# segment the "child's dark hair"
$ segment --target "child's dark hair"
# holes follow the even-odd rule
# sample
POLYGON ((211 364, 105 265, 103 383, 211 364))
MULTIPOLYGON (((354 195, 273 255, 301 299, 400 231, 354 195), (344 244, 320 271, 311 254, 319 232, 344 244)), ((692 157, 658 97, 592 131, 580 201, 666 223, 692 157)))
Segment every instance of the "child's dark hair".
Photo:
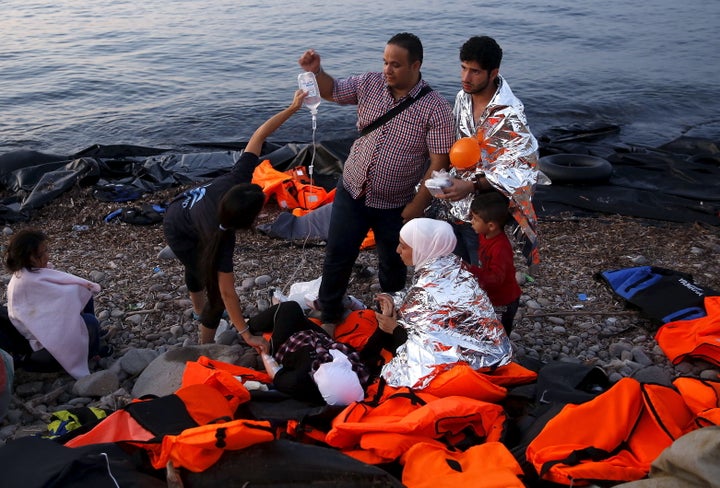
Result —
POLYGON ((471 212, 486 222, 495 222, 499 227, 503 228, 507 223, 510 217, 509 208, 509 200, 502 194, 496 191, 481 193, 475 196, 471 204, 471 212))
POLYGON ((38 257, 41 244, 49 239, 43 232, 33 229, 23 229, 12 236, 5 252, 5 265, 10 272, 15 272, 25 268, 29 270, 34 270, 33 259, 38 257))
POLYGON ((218 207, 218 216, 219 227, 213 231, 211 235, 207 236, 203 244, 202 266, 207 294, 207 301, 201 315, 201 323, 208 328, 216 328, 224 308, 221 296, 217 277, 219 260, 220 243, 225 232, 233 232, 237 229, 246 229, 250 228, 263 207, 265 200, 265 196, 262 189, 259 185, 248 183, 242 183, 232 187, 223 196, 218 207))

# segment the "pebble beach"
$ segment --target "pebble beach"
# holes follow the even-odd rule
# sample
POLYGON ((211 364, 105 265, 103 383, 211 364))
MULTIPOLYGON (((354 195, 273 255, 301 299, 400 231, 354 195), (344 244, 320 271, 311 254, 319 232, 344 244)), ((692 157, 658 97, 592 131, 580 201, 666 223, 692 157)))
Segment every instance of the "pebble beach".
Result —
MULTIPOLYGON (((561 360, 601 366, 613 382, 628 376, 644 381, 666 384, 679 375, 718 379, 720 367, 700 361, 671 364, 653 338, 658 326, 628 306, 595 276, 602 271, 645 265, 663 267, 691 274, 697 284, 720 291, 720 228, 705 225, 670 223, 599 214, 590 216, 559 215, 540 219, 540 270, 531 277, 518 254, 516 258, 517 276, 524 294, 511 337, 516 357, 542 361, 561 360)), ((94 406, 113 410, 131 401, 137 378, 154 359, 169 351, 197 345, 197 332, 179 261, 157 256, 165 246, 161 225, 136 226, 116 221, 105 223, 102 218, 120 205, 96 201, 89 190, 77 187, 36 212, 30 221, 5 225, 0 241, 4 247, 12 234, 25 227, 41 228, 50 238, 50 260, 56 268, 100 283, 102 291, 95 299, 96 313, 115 351, 112 356, 94 361, 92 376, 76 381, 66 373, 32 373, 19 369, 15 371, 14 393, 8 414, 0 424, 0 444, 19 437, 44 433, 52 412, 76 406, 94 406)), ((246 317, 270 307, 273 291, 287 293, 291 284, 314 280, 322 274, 323 242, 294 242, 270 238, 257 231, 239 234, 235 258, 236 282, 246 317)), ((378 288, 374 250, 362 251, 347 293, 370 307, 378 288)), ((233 330, 222 331, 222 325, 216 343, 229 347, 244 348, 233 330)), ((258 218, 257 224, 273 222, 279 211, 271 201, 258 218)), ((162 202, 178 192, 179 188, 144 196, 145 202, 162 202)), ((263 367, 252 350, 244 350, 245 365, 263 367)), ((5 270, 0 275, 0 298, 6 303, 5 290, 10 277, 5 270)))

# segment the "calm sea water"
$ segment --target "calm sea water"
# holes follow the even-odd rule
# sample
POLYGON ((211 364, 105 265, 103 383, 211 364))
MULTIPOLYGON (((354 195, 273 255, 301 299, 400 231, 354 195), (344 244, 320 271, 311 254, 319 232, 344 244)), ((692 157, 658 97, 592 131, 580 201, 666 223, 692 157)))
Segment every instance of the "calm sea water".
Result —
MULTIPOLYGON (((0 4, 0 154, 21 148, 69 154, 94 144, 134 144, 173 148, 194 142, 244 141, 266 117, 288 104, 296 85, 297 59, 306 48, 315 48, 322 56, 325 70, 336 76, 381 69, 383 44, 396 32, 409 31, 419 35, 425 47, 424 77, 451 101, 459 87, 458 47, 471 35, 486 34, 496 38, 505 51, 501 72, 524 103, 536 136, 553 127, 604 122, 620 124, 622 141, 656 146, 683 134, 720 139, 720 43, 716 28, 720 18, 720 2, 701 0, 649 0, 645 2, 569 0, 548 0, 537 6, 525 0, 352 2, 320 0, 247 1, 229 0, 3 0, 0 4)), ((354 135, 354 109, 324 102, 319 109, 317 139, 321 141, 354 135)), ((300 112, 273 136, 273 141, 311 141, 309 112, 300 112)))

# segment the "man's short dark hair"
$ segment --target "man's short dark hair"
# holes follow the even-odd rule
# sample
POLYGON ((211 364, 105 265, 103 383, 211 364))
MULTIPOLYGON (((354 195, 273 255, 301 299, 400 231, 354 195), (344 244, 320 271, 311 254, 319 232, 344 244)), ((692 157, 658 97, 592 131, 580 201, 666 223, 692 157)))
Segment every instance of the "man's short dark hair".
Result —
POLYGON ((405 49, 408 51, 408 57, 411 64, 417 61, 423 62, 423 47, 419 38, 415 34, 405 32, 403 33, 399 33, 394 36, 386 43, 396 45, 405 49))
POLYGON ((484 222, 495 222, 499 227, 503 228, 507 223, 510 217, 509 208, 509 200, 502 194, 496 191, 481 193, 475 196, 471 204, 471 213, 482 219, 484 222))
POLYGON ((502 50, 495 40, 487 36, 474 36, 467 40, 460 48, 460 60, 465 62, 470 61, 476 61, 484 70, 489 71, 499 68, 502 60, 502 50))

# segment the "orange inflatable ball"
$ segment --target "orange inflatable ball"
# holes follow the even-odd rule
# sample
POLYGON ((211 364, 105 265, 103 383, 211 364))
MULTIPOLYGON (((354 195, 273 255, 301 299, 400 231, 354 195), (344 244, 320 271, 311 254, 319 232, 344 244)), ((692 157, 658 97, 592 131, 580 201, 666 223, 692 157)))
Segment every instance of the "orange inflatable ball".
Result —
POLYGON ((472 167, 480 160, 481 154, 480 146, 477 139, 474 137, 464 137, 457 140, 451 147, 449 155, 450 161, 453 166, 458 169, 466 169, 472 167))

